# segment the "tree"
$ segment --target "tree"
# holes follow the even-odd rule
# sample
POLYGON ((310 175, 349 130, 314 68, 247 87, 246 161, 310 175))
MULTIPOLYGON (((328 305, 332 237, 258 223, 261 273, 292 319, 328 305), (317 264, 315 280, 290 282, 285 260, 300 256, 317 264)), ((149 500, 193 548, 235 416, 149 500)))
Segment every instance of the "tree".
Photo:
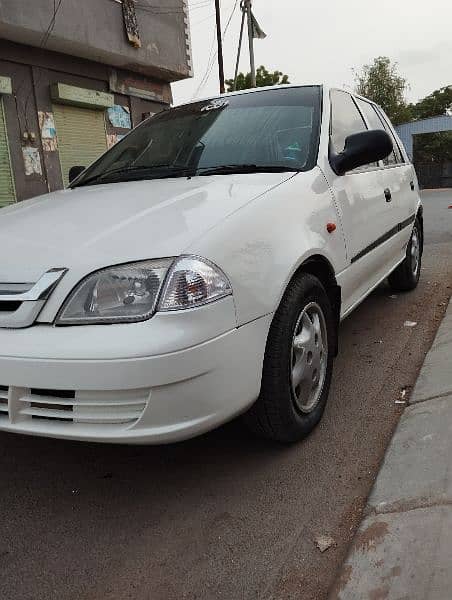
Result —
POLYGON ((398 70, 397 63, 392 63, 388 57, 381 56, 374 59, 372 64, 364 65, 361 72, 355 72, 355 92, 373 101, 382 107, 394 124, 398 124, 410 120, 411 115, 405 99, 405 94, 409 86, 405 78, 398 74, 398 70))
MULTIPOLYGON (((256 83, 257 87, 261 87, 285 84, 289 84, 289 76, 279 71, 269 72, 264 66, 260 66, 256 72, 256 83)), ((251 73, 243 74, 245 73, 239 72, 237 79, 237 83, 236 90, 243 90, 252 88, 251 81, 251 73)), ((234 79, 228 79, 226 82, 228 92, 233 91, 234 83, 234 79)))
POLYGON ((429 95, 415 104, 410 105, 409 107, 412 119, 423 119, 435 116, 445 115, 452 108, 452 84, 451 86, 447 86, 434 91, 429 95))
POLYGON ((429 163, 434 162, 438 164, 445 162, 452 162, 452 131, 444 131, 446 132, 441 132, 422 134, 413 136, 414 138, 414 154, 417 163, 429 163))

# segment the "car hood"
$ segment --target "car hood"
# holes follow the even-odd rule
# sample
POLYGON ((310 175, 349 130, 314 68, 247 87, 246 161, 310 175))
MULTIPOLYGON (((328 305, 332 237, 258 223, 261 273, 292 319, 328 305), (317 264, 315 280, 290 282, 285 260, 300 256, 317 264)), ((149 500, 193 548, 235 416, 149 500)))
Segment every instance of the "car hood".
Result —
POLYGON ((78 276, 106 266, 137 260, 179 255, 204 233, 249 202, 293 176, 292 173, 266 173, 167 179, 109 184, 84 187, 47 194, 0 210, 0 235, 3 259, 0 265, 0 282, 34 282, 48 269, 58 267, 74 269, 78 276))

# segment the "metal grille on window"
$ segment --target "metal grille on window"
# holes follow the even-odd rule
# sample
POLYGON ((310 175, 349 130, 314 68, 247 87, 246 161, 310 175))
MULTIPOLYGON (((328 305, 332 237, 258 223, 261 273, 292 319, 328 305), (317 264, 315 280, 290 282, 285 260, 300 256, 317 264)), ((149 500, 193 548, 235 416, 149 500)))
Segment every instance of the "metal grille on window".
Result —
POLYGON ((5 116, 2 97, 0 100, 0 208, 16 201, 15 189, 11 166, 11 162, 8 141, 5 116))
POLYGON ((70 167, 78 165, 87 166, 107 150, 105 118, 104 111, 81 108, 68 105, 55 104, 53 108, 57 133, 59 153, 64 185, 67 186, 69 182, 68 176, 70 167))

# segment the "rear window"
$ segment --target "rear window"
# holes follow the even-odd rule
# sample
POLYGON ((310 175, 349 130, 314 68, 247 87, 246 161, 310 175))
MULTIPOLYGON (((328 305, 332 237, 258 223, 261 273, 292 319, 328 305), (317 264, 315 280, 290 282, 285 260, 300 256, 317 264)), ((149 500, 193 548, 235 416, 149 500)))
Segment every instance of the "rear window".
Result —
POLYGON ((374 105, 357 97, 356 101, 368 124, 370 129, 385 130, 390 136, 393 143, 393 152, 383 160, 384 165, 388 166, 395 165, 404 162, 396 140, 391 131, 374 105))

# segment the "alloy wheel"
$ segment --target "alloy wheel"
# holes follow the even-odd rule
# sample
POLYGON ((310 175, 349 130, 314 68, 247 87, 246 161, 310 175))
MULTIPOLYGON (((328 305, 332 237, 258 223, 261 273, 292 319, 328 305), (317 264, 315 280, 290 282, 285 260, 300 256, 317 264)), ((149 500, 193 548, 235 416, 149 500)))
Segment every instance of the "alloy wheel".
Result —
POLYGON ((304 307, 299 316, 296 324, 292 341, 291 368, 290 378, 294 401, 297 409, 305 414, 313 411, 320 399, 327 371, 328 348, 326 322, 321 307, 315 302, 311 302, 304 307))

